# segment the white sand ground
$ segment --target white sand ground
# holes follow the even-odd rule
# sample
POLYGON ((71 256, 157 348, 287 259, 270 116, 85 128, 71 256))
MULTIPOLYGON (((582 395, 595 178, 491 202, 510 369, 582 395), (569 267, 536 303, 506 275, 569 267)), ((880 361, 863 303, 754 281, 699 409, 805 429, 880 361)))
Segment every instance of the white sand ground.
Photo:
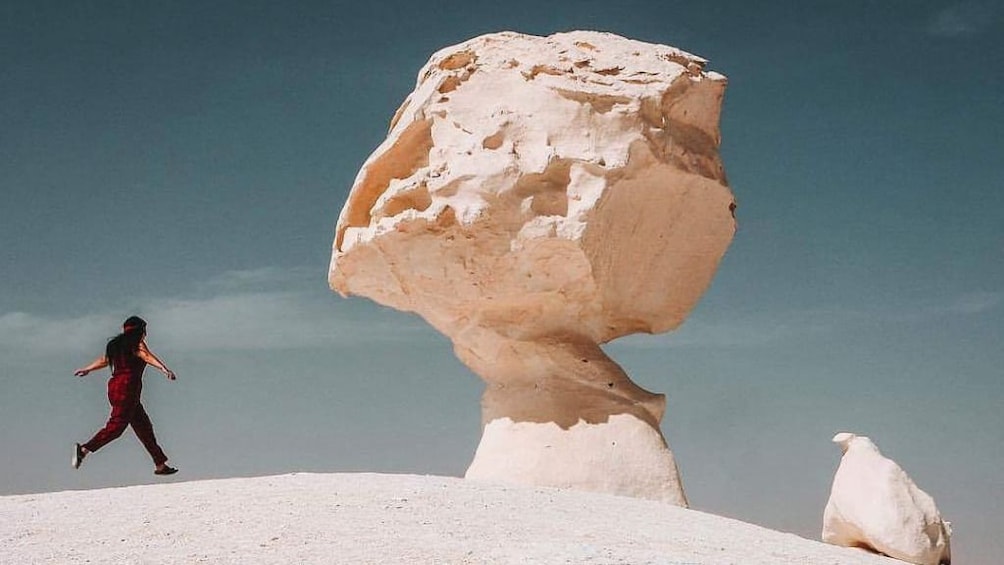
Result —
POLYGON ((280 476, 219 480, 0 497, 0 563, 23 565, 38 563, 146 564, 223 563, 229 564, 372 563, 435 563, 744 564, 792 564, 875 565, 901 563, 855 550, 835 547, 733 520, 644 500, 563 490, 492 485, 446 477, 366 474, 294 474, 280 476))

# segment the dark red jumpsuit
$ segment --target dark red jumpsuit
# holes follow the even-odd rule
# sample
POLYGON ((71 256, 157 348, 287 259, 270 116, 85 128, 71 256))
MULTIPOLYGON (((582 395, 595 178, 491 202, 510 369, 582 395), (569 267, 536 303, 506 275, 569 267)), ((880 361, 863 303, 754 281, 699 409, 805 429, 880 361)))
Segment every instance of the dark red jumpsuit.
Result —
POLYGON ((157 443, 151 422, 140 401, 142 386, 142 375, 147 363, 137 356, 133 355, 114 360, 112 376, 108 382, 108 398, 112 408, 110 417, 107 423, 92 439, 82 446, 93 453, 121 435, 129 425, 134 432, 151 456, 155 464, 159 466, 167 461, 167 457, 157 443))

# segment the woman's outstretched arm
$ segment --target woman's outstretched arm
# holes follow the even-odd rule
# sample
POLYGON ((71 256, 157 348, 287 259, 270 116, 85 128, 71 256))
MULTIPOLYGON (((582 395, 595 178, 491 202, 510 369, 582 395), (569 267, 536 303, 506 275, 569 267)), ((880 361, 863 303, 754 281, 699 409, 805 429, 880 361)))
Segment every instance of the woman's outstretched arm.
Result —
POLYGON ((161 371, 170 380, 175 380, 176 376, 160 359, 149 350, 144 340, 140 342, 137 352, 137 356, 148 364, 161 371))
POLYGON ((109 366, 108 365, 108 361, 106 356, 102 355, 90 364, 75 371, 74 374, 79 377, 86 376, 89 372, 109 366))

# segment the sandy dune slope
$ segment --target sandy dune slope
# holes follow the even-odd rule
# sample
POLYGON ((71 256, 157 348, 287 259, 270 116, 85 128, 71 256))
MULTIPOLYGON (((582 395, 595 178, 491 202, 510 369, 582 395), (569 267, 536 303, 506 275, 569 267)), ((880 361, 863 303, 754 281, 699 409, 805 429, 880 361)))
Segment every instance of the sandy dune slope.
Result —
POLYGON ((562 490, 491 485, 445 477, 365 474, 294 474, 289 475, 0 497, 0 563, 23 565, 35 563, 107 563, 111 564, 174 563, 540 563, 643 564, 791 564, 874 565, 900 563, 854 550, 835 547, 736 521, 652 501, 562 490))

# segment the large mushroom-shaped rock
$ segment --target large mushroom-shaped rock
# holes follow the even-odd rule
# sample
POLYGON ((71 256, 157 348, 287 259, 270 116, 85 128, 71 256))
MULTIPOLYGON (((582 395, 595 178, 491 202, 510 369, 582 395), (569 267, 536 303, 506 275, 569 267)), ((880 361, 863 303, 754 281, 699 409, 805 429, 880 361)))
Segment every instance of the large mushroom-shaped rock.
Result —
POLYGON ((842 447, 843 455, 835 475, 830 496, 824 511, 822 538, 824 542, 843 546, 863 548, 918 565, 950 564, 950 524, 942 519, 932 498, 918 487, 898 464, 883 456, 875 444, 867 437, 841 431, 832 440, 842 447))
POLYGON ((704 70, 705 61, 675 48, 638 42, 607 33, 575 32, 539 37, 507 32, 482 36, 435 53, 419 74, 417 84, 392 120, 388 137, 364 163, 338 220, 329 277, 331 287, 344 295, 363 295, 390 307, 417 313, 452 340, 457 356, 487 383, 483 399, 483 436, 466 477, 608 492, 687 504, 673 457, 659 429, 666 398, 639 388, 598 345, 634 332, 663 332, 679 326, 707 287, 735 231, 734 204, 718 153, 718 119, 726 78, 704 70))

